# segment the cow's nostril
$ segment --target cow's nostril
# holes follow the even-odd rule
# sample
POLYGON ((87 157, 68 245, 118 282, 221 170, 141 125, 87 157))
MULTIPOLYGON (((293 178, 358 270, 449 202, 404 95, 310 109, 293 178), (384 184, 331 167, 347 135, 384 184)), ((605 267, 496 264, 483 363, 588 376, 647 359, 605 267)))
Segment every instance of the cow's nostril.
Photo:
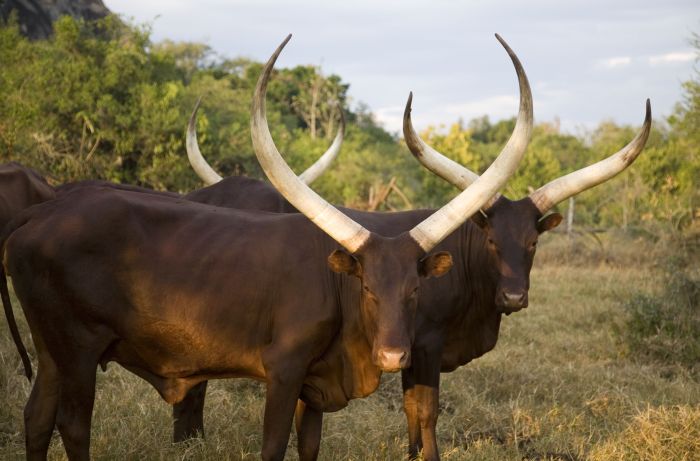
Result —
POLYGON ((524 308, 527 304, 527 294, 523 292, 518 292, 512 293, 504 292, 503 295, 504 306, 510 308, 524 308))
POLYGON ((402 368, 405 368, 408 364, 410 357, 405 351, 386 349, 379 351, 379 366, 385 371, 397 371, 402 368))

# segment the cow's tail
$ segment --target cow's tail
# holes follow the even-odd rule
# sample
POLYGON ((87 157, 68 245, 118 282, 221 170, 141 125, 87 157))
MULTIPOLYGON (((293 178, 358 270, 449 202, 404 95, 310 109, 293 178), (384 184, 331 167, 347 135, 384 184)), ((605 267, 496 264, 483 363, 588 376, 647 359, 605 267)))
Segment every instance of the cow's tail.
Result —
POLYGON ((13 340, 21 358, 27 378, 31 381, 33 373, 30 359, 26 348, 22 341, 13 311, 8 289, 7 280, 4 264, 5 242, 10 233, 10 229, 13 223, 11 222, 7 227, 0 237, 0 295, 4 309, 5 314, 13 340))
POLYGON ((12 305, 10 299, 4 265, 0 263, 0 295, 2 298, 2 302, 7 320, 13 340, 21 358, 27 378, 31 381, 32 377, 32 369, 31 362, 26 349, 22 341, 20 334, 14 315, 12 305))

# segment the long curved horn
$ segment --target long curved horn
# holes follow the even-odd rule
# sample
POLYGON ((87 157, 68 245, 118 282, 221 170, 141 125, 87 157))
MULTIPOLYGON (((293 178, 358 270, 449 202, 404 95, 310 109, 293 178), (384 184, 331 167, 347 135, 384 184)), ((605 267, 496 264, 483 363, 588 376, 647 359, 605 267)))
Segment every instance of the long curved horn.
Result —
POLYGON ((286 163, 277 149, 270 133, 266 117, 266 105, 265 101, 267 85, 276 60, 284 47, 291 38, 291 33, 279 46, 265 65, 256 85, 252 106, 251 133, 254 151, 260 163, 268 178, 282 195, 296 208, 341 245, 354 254, 369 238, 370 232, 362 226, 338 210, 308 187, 304 182, 299 179, 286 163))
POLYGON ((491 204, 495 195, 515 171, 524 154, 531 135, 533 124, 533 111, 531 95, 527 78, 515 55, 501 38, 496 35, 513 59, 519 74, 521 97, 521 104, 517 122, 510 138, 499 155, 487 170, 466 189, 440 209, 409 232, 426 252, 430 250, 485 204, 491 204))
MULTIPOLYGON (((403 124, 404 138, 409 149, 420 162, 426 168, 462 190, 466 189, 470 185, 480 176, 465 167, 455 162, 426 144, 418 135, 412 125, 411 116, 412 92, 408 99, 404 113, 403 124)), ((519 58, 502 38, 496 33, 496 37, 511 58, 517 74, 520 92, 520 103, 519 112, 514 132, 504 149, 510 149, 509 144, 520 142, 513 137, 519 132, 524 131, 519 129, 519 125, 530 124, 527 129, 529 142, 529 134, 532 128, 532 95, 528 80, 519 58)), ((484 205, 484 209, 489 207, 499 198, 497 193, 484 205)), ((526 149, 527 142, 521 148, 526 149)))
POLYGON ((326 152, 313 164, 298 176, 302 181, 308 185, 314 182, 318 177, 324 173, 339 153, 343 141, 345 129, 345 118, 341 107, 339 111, 339 128, 333 142, 326 152))
POLYGON ((621 172, 634 162, 643 149, 650 133, 651 125, 651 109, 650 100, 647 98, 645 119, 641 130, 632 141, 620 150, 605 159, 552 181, 541 187, 530 195, 530 198, 537 207, 539 211, 543 214, 557 204, 570 197, 608 180, 621 172))
POLYGON ((200 97, 197 101, 190 117, 186 134, 186 149, 189 161, 193 169, 203 182, 208 186, 217 183, 223 179, 206 161, 202 155, 197 142, 196 125, 196 117, 202 98, 200 97))
MULTIPOLYGON (((196 103, 190 118, 186 135, 186 147, 188 158, 193 169, 203 182, 208 186, 215 184, 223 179, 208 163, 203 156, 198 146, 196 130, 196 116, 202 99, 200 96, 196 103)), ((345 120, 341 107, 340 114, 340 123, 338 132, 333 142, 326 152, 313 164, 298 177, 307 184, 310 184, 326 171, 335 158, 338 156, 344 138, 345 126, 345 120)))

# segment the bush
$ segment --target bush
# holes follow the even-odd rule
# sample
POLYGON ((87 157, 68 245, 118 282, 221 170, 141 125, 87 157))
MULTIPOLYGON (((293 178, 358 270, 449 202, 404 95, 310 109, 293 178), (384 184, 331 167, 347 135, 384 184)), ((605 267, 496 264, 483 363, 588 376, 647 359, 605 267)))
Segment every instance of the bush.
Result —
POLYGON ((658 294, 648 294, 638 293, 622 304, 629 315, 622 332, 622 336, 632 354, 682 365, 692 369, 700 365, 700 276, 697 262, 700 248, 700 233, 696 230, 670 240, 664 261, 660 264, 662 283, 662 288, 658 294))

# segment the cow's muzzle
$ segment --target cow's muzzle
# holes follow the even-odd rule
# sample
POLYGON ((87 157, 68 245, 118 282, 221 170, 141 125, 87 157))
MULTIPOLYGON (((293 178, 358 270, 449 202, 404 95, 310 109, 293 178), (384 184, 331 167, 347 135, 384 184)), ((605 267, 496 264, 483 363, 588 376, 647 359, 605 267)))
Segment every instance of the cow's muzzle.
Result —
POLYGON ((404 368, 410 367, 410 352, 402 349, 384 348, 377 351, 375 358, 375 363, 383 372, 396 372, 404 368))
POLYGON ((507 314, 513 313, 525 308, 528 306, 528 295, 527 291, 501 291, 496 301, 496 304, 501 312, 507 314))

